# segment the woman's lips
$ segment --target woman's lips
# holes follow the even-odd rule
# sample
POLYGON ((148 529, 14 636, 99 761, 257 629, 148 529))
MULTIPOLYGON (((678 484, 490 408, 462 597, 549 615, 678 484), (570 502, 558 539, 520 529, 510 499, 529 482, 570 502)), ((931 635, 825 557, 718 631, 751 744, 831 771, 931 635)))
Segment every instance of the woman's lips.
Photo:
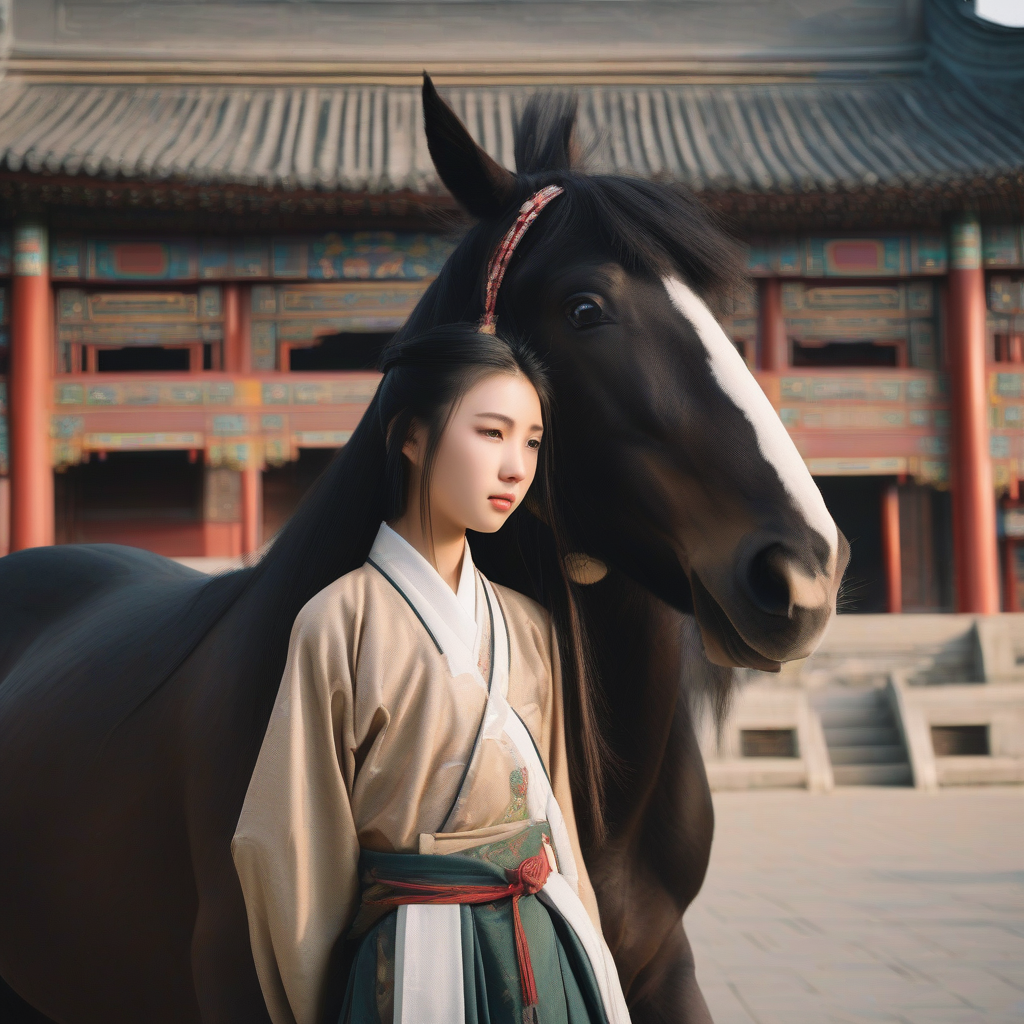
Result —
POLYGON ((515 501, 515 496, 511 494, 504 494, 500 495, 492 495, 488 499, 494 509, 498 511, 507 512, 511 509, 515 501))

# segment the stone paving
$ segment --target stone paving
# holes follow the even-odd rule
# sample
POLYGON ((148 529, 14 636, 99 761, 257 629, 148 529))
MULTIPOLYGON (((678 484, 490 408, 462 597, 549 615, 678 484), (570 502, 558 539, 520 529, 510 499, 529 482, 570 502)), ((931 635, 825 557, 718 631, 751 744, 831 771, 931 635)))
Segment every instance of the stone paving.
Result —
POLYGON ((708 879, 685 919, 697 961, 698 977, 716 1024, 889 1024, 1024 1024, 1024 786, 922 793, 909 789, 840 789, 826 796, 793 791, 715 793, 717 828, 708 879))

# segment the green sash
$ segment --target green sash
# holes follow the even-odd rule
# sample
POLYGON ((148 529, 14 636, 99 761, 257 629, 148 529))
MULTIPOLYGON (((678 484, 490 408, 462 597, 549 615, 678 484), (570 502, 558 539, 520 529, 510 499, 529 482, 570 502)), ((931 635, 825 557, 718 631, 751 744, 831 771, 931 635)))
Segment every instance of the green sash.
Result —
MULTIPOLYGON (((588 956, 572 928, 556 910, 536 895, 523 895, 519 902, 520 919, 526 935, 538 996, 536 1019, 543 1024, 608 1024, 601 996, 588 956)), ((465 1024, 524 1024, 528 1019, 522 998, 511 898, 460 906, 465 1024)), ((381 854, 363 850, 359 863, 365 901, 385 891, 378 878, 404 883, 465 887, 495 887, 507 883, 506 872, 540 851, 549 827, 544 823, 532 826, 514 837, 452 855, 381 854)), ((396 909, 381 909, 364 902, 350 933, 358 945, 350 971, 344 1005, 338 1024, 392 1024, 394 1017, 396 909)))

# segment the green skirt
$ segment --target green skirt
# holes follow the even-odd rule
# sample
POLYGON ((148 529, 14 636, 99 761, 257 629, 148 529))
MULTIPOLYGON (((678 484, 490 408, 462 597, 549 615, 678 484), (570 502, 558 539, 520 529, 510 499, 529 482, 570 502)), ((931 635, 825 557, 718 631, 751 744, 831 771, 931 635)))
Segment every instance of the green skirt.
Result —
MULTIPOLYGON (((607 1018, 591 963, 575 932, 559 913, 534 894, 519 897, 519 914, 528 944, 538 999, 535 1014, 524 1006, 516 946, 512 898, 460 905, 463 986, 466 1024, 523 1024, 535 1019, 542 1024, 607 1024, 607 1018)), ((494 886, 506 883, 505 868, 514 867, 540 849, 541 826, 534 826, 512 843, 504 842, 453 856, 362 853, 359 869, 365 894, 382 891, 377 879, 451 886, 494 886)), ((397 908, 381 912, 364 902, 352 932, 357 943, 339 1024, 390 1024, 394 1021, 397 908)))

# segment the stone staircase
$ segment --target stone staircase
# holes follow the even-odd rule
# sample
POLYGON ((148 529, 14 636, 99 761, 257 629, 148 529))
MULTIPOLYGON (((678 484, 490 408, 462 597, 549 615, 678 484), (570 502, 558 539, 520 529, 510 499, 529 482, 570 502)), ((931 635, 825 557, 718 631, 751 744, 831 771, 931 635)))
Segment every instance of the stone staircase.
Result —
POLYGON ((813 695, 810 702, 820 716, 832 767, 834 781, 837 786, 874 785, 909 786, 914 782, 907 752, 885 692, 874 688, 828 688, 813 695))

